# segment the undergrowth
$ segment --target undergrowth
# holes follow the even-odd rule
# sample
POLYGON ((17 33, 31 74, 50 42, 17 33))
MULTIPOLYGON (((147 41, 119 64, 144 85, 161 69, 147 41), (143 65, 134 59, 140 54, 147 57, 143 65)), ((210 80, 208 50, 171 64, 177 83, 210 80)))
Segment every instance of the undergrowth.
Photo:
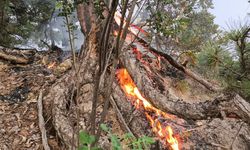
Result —
MULTIPOLYGON (((150 137, 146 136, 144 136, 137 138, 131 134, 129 133, 124 134, 122 137, 123 138, 118 138, 118 136, 112 133, 110 128, 107 127, 106 124, 101 124, 101 128, 107 135, 111 141, 111 146, 112 150, 120 150, 124 149, 139 150, 149 149, 151 144, 155 143, 154 139, 150 137), (122 143, 126 143, 121 145, 121 141, 123 141, 122 143)), ((92 135, 91 135, 84 131, 80 131, 79 135, 80 145, 79 150, 101 150, 103 149, 97 146, 96 147, 92 147, 91 145, 96 142, 96 137, 92 135)))

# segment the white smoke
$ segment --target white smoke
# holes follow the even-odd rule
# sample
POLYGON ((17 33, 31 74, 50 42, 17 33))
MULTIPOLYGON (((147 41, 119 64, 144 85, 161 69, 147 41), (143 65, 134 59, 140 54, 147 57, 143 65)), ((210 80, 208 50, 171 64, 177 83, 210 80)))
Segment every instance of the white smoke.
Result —
MULTIPOLYGON (((59 16, 59 10, 55 10, 54 15, 53 13, 52 19, 44 24, 40 25, 40 28, 33 32, 29 38, 21 44, 20 45, 16 45, 16 47, 23 48, 34 48, 41 51, 42 50, 48 50, 48 48, 42 41, 46 42, 47 44, 51 45, 54 40, 55 45, 59 47, 65 51, 69 51, 70 49, 69 38, 68 31, 67 27, 65 23, 65 17, 61 16, 59 16)), ((71 22, 78 27, 74 31, 73 29, 74 37, 74 49, 76 50, 80 50, 81 46, 82 45, 84 41, 84 37, 80 29, 80 24, 77 18, 76 13, 77 12, 73 12, 69 17, 70 22, 71 22)))

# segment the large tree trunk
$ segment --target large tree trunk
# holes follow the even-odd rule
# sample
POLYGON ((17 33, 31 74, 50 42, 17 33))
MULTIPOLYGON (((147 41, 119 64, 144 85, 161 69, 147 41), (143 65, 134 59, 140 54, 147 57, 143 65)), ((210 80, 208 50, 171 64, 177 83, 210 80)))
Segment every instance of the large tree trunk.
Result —
MULTIPOLYGON (((84 108, 84 106, 91 104, 92 97, 94 85, 94 77, 97 71, 97 61, 98 63, 97 54, 96 33, 93 29, 86 41, 85 45, 81 60, 79 64, 79 74, 77 78, 75 70, 71 70, 67 73, 54 84, 48 92, 48 95, 45 97, 46 101, 47 116, 53 118, 53 124, 59 136, 67 146, 69 148, 76 147, 76 139, 73 144, 74 137, 72 135, 77 136, 76 129, 77 120, 75 115, 76 104, 78 104, 81 112, 81 117, 79 121, 82 121, 83 118, 87 117, 91 110, 91 108, 84 108), (79 99, 75 100, 76 91, 76 87, 77 81, 80 85, 80 91, 79 95, 80 95, 79 99)), ((86 130, 86 125, 84 125, 80 128, 86 130)))
MULTIPOLYGON (((144 56, 150 63, 138 60, 135 52, 126 45, 123 49, 119 58, 119 67, 126 68, 143 96, 147 99, 157 108, 167 113, 175 116, 174 119, 160 119, 163 124, 171 126, 174 130, 175 135, 179 137, 179 141, 182 149, 233 149, 240 150, 249 149, 250 137, 249 123, 250 117, 250 105, 237 94, 222 94, 216 95, 207 100, 200 99, 199 102, 193 102, 188 100, 173 92, 173 88, 169 83, 176 80, 171 75, 172 72, 178 73, 181 78, 183 73, 177 69, 173 69, 169 63, 163 63, 165 71, 160 68, 154 68, 154 58, 144 56)), ((45 89, 43 100, 45 105, 46 119, 50 118, 50 120, 58 136, 68 149, 77 147, 78 126, 77 121, 81 130, 87 130, 90 128, 89 124, 94 88, 98 66, 97 40, 96 33, 98 30, 92 29, 87 39, 84 47, 85 51, 82 51, 79 66, 79 74, 77 77, 74 69, 70 70, 58 79, 53 79, 55 83, 48 88, 48 84, 40 85, 40 88, 44 87, 45 89), (77 92, 76 85, 78 81, 80 88, 77 100, 76 98, 77 92), (77 107, 80 111, 79 119, 77 116, 77 107)), ((141 109, 137 109, 130 103, 130 99, 122 90, 118 82, 113 82, 112 87, 111 102, 112 106, 109 111, 113 111, 117 116, 116 120, 120 122, 121 128, 126 132, 131 132, 136 136, 148 135, 149 136, 155 136, 152 131, 148 121, 144 114, 145 110, 141 109)), ((101 88, 98 97, 99 101, 98 106, 98 111, 102 111, 102 105, 104 101, 104 83, 101 83, 101 88)), ((154 145, 155 149, 171 149, 163 144, 154 145)), ((100 144, 104 144, 105 138, 101 137, 100 144)), ((28 82, 32 83, 31 78, 27 76, 28 82)), ((111 74, 108 70, 105 79, 111 74)), ((34 76, 35 80, 42 80, 37 78, 39 76, 34 76)), ((39 87, 35 89, 38 95, 39 87)), ((111 118, 108 115, 107 120, 111 118)), ((159 141, 164 142, 161 138, 159 141)), ((101 117, 98 113, 97 117, 101 117)), ((108 147, 103 148, 108 150, 108 147)), ((192 91, 198 90, 197 88, 192 91)))
MULTIPOLYGON (((183 149, 231 149, 249 149, 250 133, 249 127, 250 113, 250 105, 237 94, 230 95, 224 94, 217 95, 207 100, 201 100, 198 102, 193 102, 187 101, 174 93, 169 81, 175 81, 172 77, 167 75, 173 71, 179 75, 185 73, 193 78, 198 78, 192 72, 181 66, 181 70, 177 66, 171 67, 174 62, 164 63, 167 65, 164 74, 162 69, 156 69, 149 62, 155 62, 154 58, 147 56, 147 61, 138 61, 138 56, 131 50, 132 48, 125 44, 119 56, 119 66, 126 68, 144 97, 148 99, 155 107, 165 112, 175 116, 173 120, 163 120, 164 123, 173 127, 175 132, 180 138, 180 142, 183 149)), ((78 128, 85 130, 89 130, 91 117, 90 119, 91 108, 95 91, 96 78, 98 74, 99 67, 98 42, 97 34, 99 30, 93 26, 93 19, 97 17, 89 18, 91 21, 91 28, 85 23, 89 20, 83 20, 83 13, 92 11, 93 10, 79 3, 78 8, 78 17, 81 22, 82 29, 87 37, 85 45, 81 52, 79 66, 79 71, 71 70, 58 80, 47 92, 45 99, 45 104, 47 112, 47 116, 52 118, 53 125, 62 142, 69 148, 76 148, 77 144, 78 128), (80 114, 76 114, 76 109, 80 109, 80 114), (80 91, 75 87, 78 83, 80 91)), ((125 131, 133 132, 135 136, 148 135, 153 135, 145 116, 142 109, 137 110, 128 102, 129 97, 126 96, 119 86, 118 82, 112 83, 112 93, 110 97, 111 101, 112 107, 117 113, 117 118, 125 131)), ((107 101, 104 87, 108 84, 104 81, 100 83, 100 92, 97 93, 98 105, 102 106, 104 101, 107 101)), ((206 85, 210 90, 215 91, 212 85, 199 78, 198 82, 206 85)), ((109 66, 105 76, 106 80, 111 75, 112 69, 108 61, 109 66)), ((157 148, 169 149, 161 144, 157 148)), ((102 111, 102 107, 98 111, 102 111)))
MULTIPOLYGON (((161 74, 157 70, 153 71, 151 67, 144 64, 136 60, 135 54, 130 49, 124 48, 120 56, 120 66, 126 68, 145 97, 157 108, 167 113, 176 115, 176 120, 166 120, 165 123, 172 126, 176 134, 180 135, 180 140, 183 148, 190 149, 230 149, 231 145, 235 149, 248 149, 250 130, 249 132, 250 109, 250 105, 238 95, 232 95, 222 94, 210 100, 193 103, 181 99, 176 95, 172 93, 170 88, 164 84, 168 83, 163 80, 167 76, 158 76, 162 78, 155 84, 154 78, 161 74), (164 89, 159 88, 160 84, 164 89)), ((76 131, 77 129, 76 123, 77 121, 75 111, 77 103, 80 110, 80 128, 84 130, 88 130, 89 126, 92 98, 93 98, 95 78, 98 66, 98 58, 96 44, 96 33, 92 33, 88 38, 85 45, 85 54, 82 60, 79 72, 79 78, 75 81, 75 74, 74 70, 69 71, 52 86, 45 98, 46 102, 47 115, 52 117, 54 127, 62 141, 69 147, 76 147, 76 142, 72 142, 77 135, 76 131), (74 96, 76 82, 80 82, 80 96, 75 103, 74 96)), ((113 108, 117 105, 119 110, 115 109, 115 111, 120 111, 127 123, 126 126, 121 120, 121 124, 124 130, 127 130, 127 125, 136 136, 147 135, 153 135, 150 130, 149 124, 146 119, 141 110, 136 110, 129 102, 126 96, 120 88, 116 81, 113 85, 113 89, 111 97, 113 108), (135 117, 133 112, 138 112, 135 117)), ((98 99, 103 99, 101 93, 98 99)), ((118 120, 122 117, 119 115, 118 120)))
MULTIPOLYGON (((189 100, 184 96, 178 95, 171 84, 180 78, 183 80, 189 80, 184 73, 194 78, 185 68, 180 69, 172 64, 169 59, 162 62, 163 67, 155 67, 156 58, 152 57, 153 53, 146 54, 142 57, 138 57, 137 52, 126 43, 122 48, 119 57, 119 68, 126 68, 143 96, 157 109, 162 111, 174 117, 171 119, 161 118, 161 116, 153 116, 163 124, 170 126, 174 129, 175 136, 178 137, 182 149, 226 149, 245 150, 249 149, 250 139, 250 131, 249 127, 250 123, 250 105, 237 94, 215 94, 207 89, 203 89, 209 98, 207 101, 202 97, 194 102, 194 99, 189 100), (178 74, 175 78, 170 74, 178 74)), ((78 17, 81 22, 82 30, 87 36, 83 47, 79 55, 77 68, 69 70, 62 76, 50 87, 46 87, 43 100, 47 119, 49 118, 55 130, 61 141, 66 147, 66 149, 76 149, 78 144, 77 139, 79 129, 86 130, 90 129, 92 105, 95 92, 96 83, 99 73, 100 64, 99 61, 101 59, 98 50, 101 50, 97 36, 100 30, 94 23, 96 17, 92 16, 84 21, 84 12, 88 13, 94 10, 79 3, 78 8, 78 17), (92 24, 85 24, 90 20, 92 24)), ((97 112, 103 111, 103 103, 111 98, 111 104, 110 111, 115 111, 118 117, 114 120, 118 120, 124 132, 131 132, 138 137, 144 135, 154 136, 153 132, 151 129, 150 124, 145 115, 146 110, 142 108, 136 109, 130 102, 131 97, 128 97, 117 82, 112 83, 112 93, 108 98, 106 92, 105 85, 109 85, 107 79, 99 83, 101 87, 97 93, 98 104, 97 102, 97 112)), ((161 144, 154 145, 154 149, 171 149, 169 145, 165 145, 163 139, 158 139, 161 144)), ((110 63, 115 61, 109 61, 104 79, 109 78, 112 74, 112 69, 120 69, 112 67, 110 63)), ((105 145, 105 141, 102 135, 99 144, 105 145)), ((209 83, 201 81, 211 89, 213 88, 209 83)), ((195 87, 192 91, 200 90, 201 86, 195 87)), ((99 121, 101 117, 98 112, 96 116, 99 121)), ((144 45, 138 40, 138 44, 144 45)), ((107 115, 106 120, 111 118, 107 115)), ((109 148, 105 147, 105 149, 111 149, 109 144, 109 148)))

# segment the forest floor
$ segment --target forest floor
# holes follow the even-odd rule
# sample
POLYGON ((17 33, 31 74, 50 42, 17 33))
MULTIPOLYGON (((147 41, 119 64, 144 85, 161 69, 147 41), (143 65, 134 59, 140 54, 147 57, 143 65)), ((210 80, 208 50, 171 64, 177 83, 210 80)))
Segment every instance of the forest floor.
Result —
MULTIPOLYGON (((36 60, 32 63, 25 65, 12 64, 6 61, 1 60, 0 65, 0 130, 0 150, 35 149, 43 149, 40 130, 38 124, 37 97, 40 89, 45 85, 49 85, 53 83, 57 78, 53 71, 47 68, 46 64, 41 61, 36 60)), ((53 148, 54 149, 60 149, 58 143, 57 139, 55 135, 51 134, 48 138, 48 141, 53 148)))
MULTIPOLYGON (((8 61, 0 60, 0 150, 18 150, 22 149, 33 150, 42 150, 43 148, 41 133, 39 126, 38 109, 38 96, 41 89, 47 89, 71 67, 71 61, 67 61, 60 62, 57 60, 58 56, 47 52, 38 52, 35 56, 34 62, 27 64, 14 64, 8 61)), ((45 121, 48 140, 48 143, 51 149, 55 150, 64 149, 60 143, 60 139, 58 138, 51 122, 50 116, 45 121)), ((122 136, 123 133, 117 120, 115 111, 112 108, 108 113, 107 125, 112 124, 112 132, 122 136)), ((108 144, 107 139, 102 139, 103 144, 108 144)), ((91 107, 86 102, 86 109, 91 107)), ((68 55, 63 59, 67 59, 68 55)))

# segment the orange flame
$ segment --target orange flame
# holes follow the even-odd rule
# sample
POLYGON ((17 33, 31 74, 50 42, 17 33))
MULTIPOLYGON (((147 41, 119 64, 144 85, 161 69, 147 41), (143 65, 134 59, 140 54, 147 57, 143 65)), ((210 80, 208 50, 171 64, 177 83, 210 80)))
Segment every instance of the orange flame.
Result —
POLYGON ((156 108, 146 99, 143 97, 133 81, 128 72, 126 69, 119 69, 117 72, 117 77, 119 81, 119 83, 122 89, 131 100, 134 105, 138 108, 141 106, 146 110, 145 114, 147 118, 150 122, 150 124, 154 133, 161 139, 165 139, 163 140, 174 150, 179 150, 179 146, 178 141, 176 137, 174 137, 172 128, 170 126, 164 127, 163 126, 159 120, 158 118, 154 119, 154 117, 150 116, 148 112, 155 114, 157 116, 162 117, 166 119, 175 119, 175 116, 167 114, 156 108))
POLYGON ((50 64, 46 67, 49 69, 51 69, 55 66, 56 62, 53 62, 49 63, 50 64))
POLYGON ((115 36, 118 36, 118 31, 115 30, 114 33, 115 36))

